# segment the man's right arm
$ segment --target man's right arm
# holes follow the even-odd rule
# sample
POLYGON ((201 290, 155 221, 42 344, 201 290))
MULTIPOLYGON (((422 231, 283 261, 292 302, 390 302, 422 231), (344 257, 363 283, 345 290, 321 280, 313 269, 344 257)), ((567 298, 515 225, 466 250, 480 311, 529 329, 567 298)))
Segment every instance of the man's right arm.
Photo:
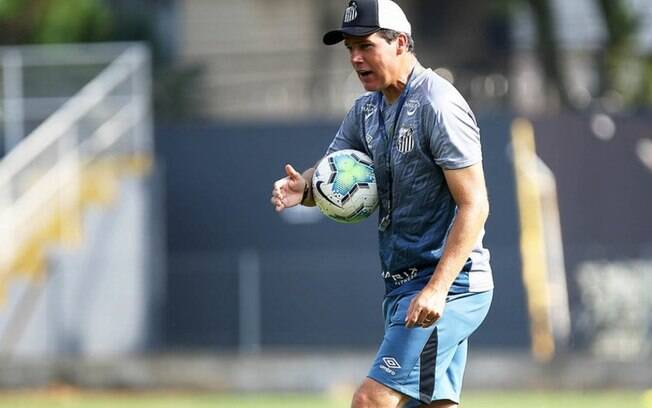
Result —
MULTIPOLYGON (((278 180, 274 183, 272 193, 271 202, 277 212, 301 204, 305 206, 315 206, 314 197, 312 193, 312 178, 317 164, 301 173, 297 172, 291 165, 285 164, 286 177, 278 180)), ((327 154, 336 151, 346 149, 352 149, 364 151, 359 133, 356 110, 357 112, 356 103, 346 116, 341 125, 335 137, 327 150, 327 154)))

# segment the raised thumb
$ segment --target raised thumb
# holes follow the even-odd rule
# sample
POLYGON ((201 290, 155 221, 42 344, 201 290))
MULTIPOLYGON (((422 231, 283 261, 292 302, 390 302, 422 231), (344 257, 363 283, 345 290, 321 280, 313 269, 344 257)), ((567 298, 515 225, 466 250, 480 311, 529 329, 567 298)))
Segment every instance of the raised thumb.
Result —
POLYGON ((291 178, 295 179, 302 176, 301 175, 301 174, 296 171, 290 164, 286 164, 285 169, 287 175, 291 178))

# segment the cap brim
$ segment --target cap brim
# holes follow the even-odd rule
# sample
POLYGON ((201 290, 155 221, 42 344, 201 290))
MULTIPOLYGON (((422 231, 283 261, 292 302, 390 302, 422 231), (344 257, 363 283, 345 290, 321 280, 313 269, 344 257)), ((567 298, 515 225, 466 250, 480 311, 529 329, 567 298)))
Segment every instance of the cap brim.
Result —
POLYGON ((344 27, 340 29, 327 32, 323 37, 324 44, 329 45, 333 45, 338 43, 344 40, 344 35, 348 35, 356 37, 361 37, 369 35, 376 32, 381 29, 378 27, 363 27, 357 26, 355 27, 344 27))

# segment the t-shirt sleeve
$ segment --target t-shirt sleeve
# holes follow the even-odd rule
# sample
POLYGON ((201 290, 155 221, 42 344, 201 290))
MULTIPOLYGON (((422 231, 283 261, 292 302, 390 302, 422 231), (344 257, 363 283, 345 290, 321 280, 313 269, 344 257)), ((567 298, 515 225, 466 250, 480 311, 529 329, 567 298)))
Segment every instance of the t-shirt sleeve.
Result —
POLYGON ((333 140, 327 150, 326 154, 345 149, 352 149, 365 152, 360 135, 360 126, 358 121, 357 108, 357 104, 354 105, 347 114, 340 126, 340 127, 333 140))
POLYGON ((456 90, 450 90, 427 106, 426 123, 430 138, 430 149, 436 164, 445 169, 459 169, 468 167, 481 161, 482 156, 479 129, 474 116, 463 97, 456 90))

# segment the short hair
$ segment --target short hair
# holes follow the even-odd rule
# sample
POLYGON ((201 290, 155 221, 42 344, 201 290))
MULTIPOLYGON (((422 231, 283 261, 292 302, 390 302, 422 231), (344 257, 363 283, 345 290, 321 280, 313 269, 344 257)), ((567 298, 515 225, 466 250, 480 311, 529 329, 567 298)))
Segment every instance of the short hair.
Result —
MULTIPOLYGON (((397 31, 389 29, 380 29, 378 32, 381 37, 385 39, 389 43, 390 43, 397 39, 401 33, 397 31)), ((413 53, 415 48, 414 41, 411 35, 406 33, 402 33, 407 36, 407 48, 408 52, 413 53)))

